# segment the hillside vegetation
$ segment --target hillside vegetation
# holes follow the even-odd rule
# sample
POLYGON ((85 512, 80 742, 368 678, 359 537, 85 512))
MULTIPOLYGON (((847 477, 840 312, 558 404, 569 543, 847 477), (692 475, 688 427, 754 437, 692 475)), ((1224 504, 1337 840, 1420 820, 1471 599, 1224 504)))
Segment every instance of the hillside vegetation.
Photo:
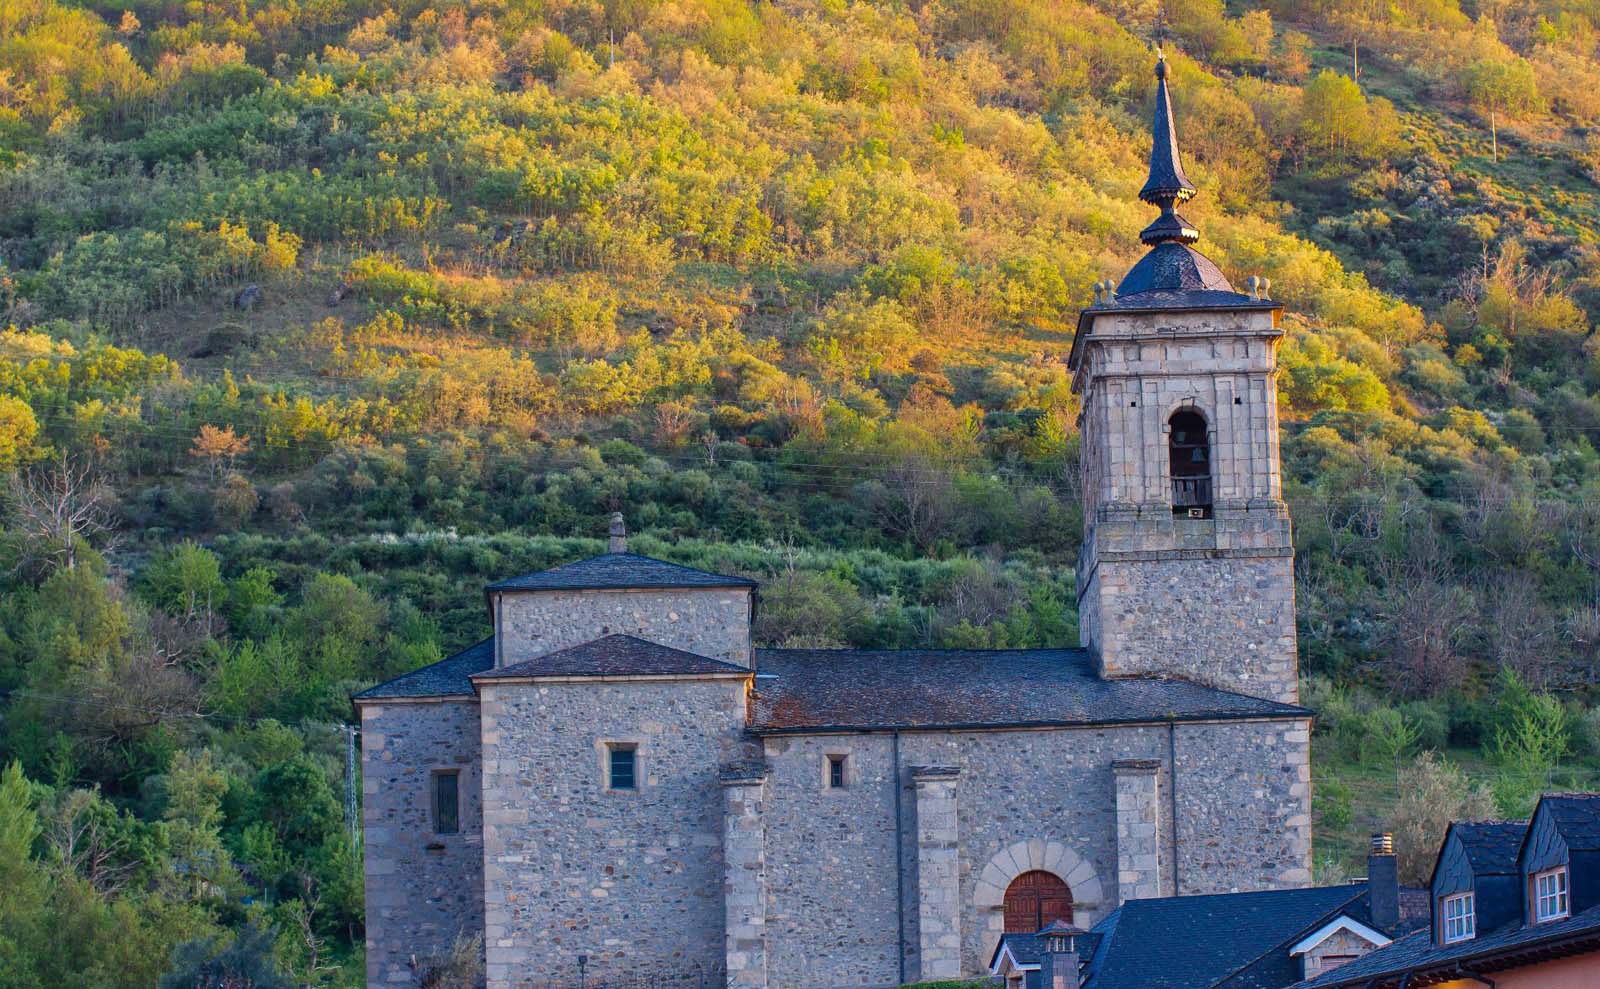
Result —
MULTIPOLYGON (((636 550, 766 581, 757 634, 765 645, 1022 647, 1076 642, 1072 566, 1079 536, 1076 411, 1065 362, 1079 308, 1138 258, 1154 41, 1165 39, 1203 249, 1235 279, 1262 274, 1288 310, 1280 380, 1287 489, 1296 523, 1302 664, 1317 709, 1318 863, 1325 879, 1359 863, 1361 833, 1394 825, 1413 879, 1449 815, 1524 814, 1541 787, 1590 785, 1600 764, 1600 345, 1592 337, 1600 311, 1600 4, 1590 0, 1194 0, 943 0, 886 4, 837 0, 235 0, 5 0, 0 18, 0 472, 7 472, 0 560, 0 980, 21 986, 193 986, 226 971, 256 987, 361 984, 362 879, 346 803, 348 693, 466 646, 484 634, 482 583, 598 551, 610 512, 626 513, 636 550)), ((418 963, 427 985, 471 984, 468 952, 418 963)))

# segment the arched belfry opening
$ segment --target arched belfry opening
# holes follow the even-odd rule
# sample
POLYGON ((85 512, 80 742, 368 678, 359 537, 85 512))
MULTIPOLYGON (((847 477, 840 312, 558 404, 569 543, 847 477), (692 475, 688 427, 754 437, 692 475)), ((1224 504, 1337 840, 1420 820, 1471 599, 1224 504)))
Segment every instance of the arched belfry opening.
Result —
POLYGON ((1169 455, 1172 490, 1172 503, 1174 514, 1194 518, 1210 518, 1212 511, 1214 482, 1207 424, 1203 415, 1194 408, 1181 408, 1169 418, 1169 455))
POLYGON ((1004 924, 1006 933, 1033 934, 1057 919, 1071 924, 1073 917, 1073 902, 1071 890, 1066 882, 1051 872, 1035 870, 1019 874, 1007 887, 1004 898, 1004 924))

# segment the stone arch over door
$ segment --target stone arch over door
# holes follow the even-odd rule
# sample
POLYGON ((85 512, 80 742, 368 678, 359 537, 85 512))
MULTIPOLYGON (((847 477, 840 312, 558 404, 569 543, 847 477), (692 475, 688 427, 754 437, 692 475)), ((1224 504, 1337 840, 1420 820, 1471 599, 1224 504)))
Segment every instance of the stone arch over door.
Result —
POLYGON ((1027 872, 1042 871, 1058 876, 1072 891, 1074 898, 1074 923, 1086 929, 1105 914, 1104 892, 1101 881, 1092 866, 1076 852, 1062 843, 1040 839, 1015 842, 1000 850, 979 870, 974 897, 978 922, 983 934, 983 964, 987 962, 1004 931, 1004 902, 1006 891, 1014 880, 1027 872))

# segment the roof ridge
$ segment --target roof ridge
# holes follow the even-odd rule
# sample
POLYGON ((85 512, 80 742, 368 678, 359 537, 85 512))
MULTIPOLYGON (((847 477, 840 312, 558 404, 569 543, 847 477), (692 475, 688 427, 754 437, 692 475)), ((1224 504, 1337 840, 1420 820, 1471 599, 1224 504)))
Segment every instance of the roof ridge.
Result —
POLYGON ((719 573, 690 565, 634 552, 623 551, 602 553, 563 562, 541 570, 500 579, 487 584, 487 590, 566 590, 649 587, 759 587, 757 580, 739 575, 719 573), (642 570, 660 570, 697 579, 680 584, 668 580, 651 582, 648 574, 627 574, 629 567, 642 570), (605 571, 614 567, 618 573, 608 576, 605 571))
POLYGON ((446 664, 463 659, 471 652, 493 642, 496 637, 492 634, 487 637, 437 660, 379 682, 351 695, 352 700, 363 698, 384 687, 391 685, 446 664))
POLYGON ((1257 964, 1267 955, 1294 944, 1305 937, 1307 931, 1314 932, 1337 917, 1346 914, 1350 905, 1368 893, 1368 884, 1364 883, 1359 886, 1307 887, 1296 891, 1303 892, 1321 889, 1350 889, 1355 891, 1347 898, 1328 910, 1309 924, 1292 933, 1266 951, 1233 969, 1211 983, 1212 988, 1221 986, 1247 969, 1257 964))
MULTIPOLYGON (((811 647, 757 647, 760 652, 829 653, 940 653, 944 654, 965 653, 999 654, 1008 653, 1039 653, 1056 652, 1089 653, 1088 647, 1036 647, 990 648, 919 647, 907 648, 811 647)), ((1144 679, 1136 676, 1126 679, 1144 679)))
POLYGON ((554 649, 502 666, 493 667, 470 675, 469 680, 474 683, 483 680, 515 679, 519 677, 683 674, 692 672, 703 674, 726 672, 748 674, 754 671, 738 664, 625 632, 614 632, 554 649), (697 670, 627 670, 626 665, 633 657, 628 653, 694 661, 703 668, 697 670), (596 668, 575 672, 539 671, 563 659, 587 659, 591 653, 598 653, 596 668), (608 673, 604 668, 607 663, 625 668, 619 670, 614 668, 608 673), (608 650, 619 646, 627 651, 607 654, 608 650))

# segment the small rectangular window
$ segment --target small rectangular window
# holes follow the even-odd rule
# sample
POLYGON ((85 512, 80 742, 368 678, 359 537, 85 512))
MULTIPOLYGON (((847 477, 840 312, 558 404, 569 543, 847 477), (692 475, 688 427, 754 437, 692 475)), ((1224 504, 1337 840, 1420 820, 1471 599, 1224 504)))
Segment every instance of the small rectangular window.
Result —
POLYGON ((1472 939, 1475 932, 1475 904, 1473 894, 1469 892, 1444 897, 1441 902, 1441 913, 1443 924, 1442 942, 1446 944, 1472 939))
POLYGON ((1570 912, 1568 897, 1568 876, 1566 867, 1554 869, 1539 873, 1534 876, 1534 888, 1535 898, 1534 919, 1536 923, 1567 917, 1570 912))
POLYGON ((459 771, 438 771, 433 774, 433 791, 432 796, 434 831, 438 834, 457 834, 460 829, 459 800, 459 771))
POLYGON ((632 745, 612 745, 609 750, 608 761, 608 778, 609 788, 613 790, 633 790, 637 788, 637 748, 632 745))
POLYGON ((828 786, 832 789, 843 789, 846 784, 846 776, 845 772, 846 756, 842 755, 829 755, 828 760, 828 786))

